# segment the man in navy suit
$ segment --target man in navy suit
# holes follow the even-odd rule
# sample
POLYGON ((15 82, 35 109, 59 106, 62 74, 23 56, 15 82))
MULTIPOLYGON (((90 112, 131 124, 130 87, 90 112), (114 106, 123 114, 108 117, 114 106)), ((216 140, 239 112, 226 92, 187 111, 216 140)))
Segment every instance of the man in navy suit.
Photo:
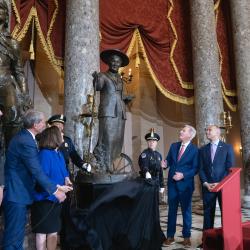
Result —
POLYGON ((48 192, 48 194, 54 194, 61 203, 66 197, 65 193, 73 189, 66 186, 60 186, 55 183, 52 183, 44 173, 40 165, 38 155, 38 151, 35 139, 36 134, 40 133, 45 127, 45 118, 43 113, 34 110, 30 110, 25 113, 23 121, 25 128, 13 137, 9 144, 6 156, 5 169, 5 191, 3 204, 4 206, 4 219, 5 223, 3 243, 3 250, 22 250, 25 231, 27 208, 33 201, 33 195, 35 182, 39 183, 42 188, 48 192))
POLYGON ((221 206, 221 193, 214 193, 210 191, 229 173, 229 169, 233 167, 234 163, 234 155, 233 150, 231 145, 225 143, 220 140, 220 128, 215 125, 209 125, 206 130, 206 135, 210 142, 206 145, 200 148, 199 155, 199 168, 200 166, 199 174, 201 181, 202 186, 203 204, 204 213, 203 230, 213 228, 214 224, 214 220, 216 204, 216 201, 218 197, 220 208, 221 206))
POLYGON ((194 189, 194 177, 198 170, 198 148, 190 142, 196 136, 196 130, 192 126, 186 125, 180 132, 179 136, 180 142, 173 143, 171 146, 167 156, 167 164, 169 168, 168 179, 167 188, 168 186, 168 207, 169 205, 168 218, 167 238, 164 242, 164 245, 168 246, 175 243, 174 236, 176 231, 176 227, 177 211, 180 203, 183 219, 183 228, 182 232, 184 239, 183 243, 184 247, 190 247, 191 243, 190 239, 191 235, 192 211, 191 206, 192 196, 194 189))

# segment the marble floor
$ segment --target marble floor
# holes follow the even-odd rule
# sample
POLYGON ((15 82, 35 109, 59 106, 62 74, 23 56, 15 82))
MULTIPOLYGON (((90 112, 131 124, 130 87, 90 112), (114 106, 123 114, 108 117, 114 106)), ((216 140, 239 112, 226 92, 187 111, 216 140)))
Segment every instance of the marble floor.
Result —
MULTIPOLYGON (((201 243, 202 232, 203 218, 203 216, 201 215, 196 214, 198 213, 193 213, 192 220, 192 233, 191 231, 192 236, 191 239, 192 247, 188 249, 200 249, 196 247, 201 243)), ((182 217, 181 212, 182 211, 178 210, 177 225, 175 239, 176 243, 168 247, 162 247, 162 250, 180 250, 185 249, 182 244, 178 243, 182 241, 183 241, 182 232, 182 217)), ((160 212, 161 226, 164 233, 166 233, 167 227, 167 206, 166 204, 162 204, 161 206, 160 204, 160 212)), ((242 209, 242 220, 243 222, 248 221, 250 221, 250 210, 248 209, 242 209)), ((221 221, 220 212, 219 208, 216 210, 215 227, 220 227, 221 225, 221 221)), ((199 204, 193 204, 194 209, 192 209, 197 211, 197 206, 198 208, 199 204)))
MULTIPOLYGON (((203 215, 199 214, 202 210, 200 205, 200 201, 193 204, 193 211, 195 211, 192 216, 192 235, 191 239, 192 247, 188 249, 197 249, 197 247, 201 242, 202 233, 203 215)), ((175 239, 176 243, 168 247, 162 247, 162 250, 183 250, 185 249, 181 243, 179 242, 183 241, 182 234, 182 217, 181 212, 179 209, 177 219, 177 225, 175 239)), ((160 206, 160 216, 161 226, 164 233, 166 233, 167 227, 167 205, 163 203, 160 206)), ((34 241, 34 235, 30 233, 30 229, 27 225, 27 233, 25 239, 25 244, 24 250, 35 250, 34 241)), ((242 209, 242 222, 250 221, 250 209, 242 209)), ((219 206, 216 211, 215 227, 220 227, 221 223, 219 206)), ((2 223, 0 223, 0 240, 2 235, 2 223)), ((60 250, 60 245, 58 245, 57 250, 60 250)))

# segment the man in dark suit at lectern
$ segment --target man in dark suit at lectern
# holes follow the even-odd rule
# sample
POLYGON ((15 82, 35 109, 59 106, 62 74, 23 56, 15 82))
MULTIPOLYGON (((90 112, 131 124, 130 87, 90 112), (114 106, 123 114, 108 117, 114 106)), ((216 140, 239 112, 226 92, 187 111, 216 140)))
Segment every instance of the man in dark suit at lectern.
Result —
POLYGON ((233 150, 231 145, 225 143, 220 140, 220 128, 215 125, 209 125, 206 130, 206 135, 210 142, 206 145, 200 148, 199 155, 199 168, 200 166, 199 174, 201 181, 202 187, 203 203, 204 215, 203 228, 204 230, 208 229, 213 228, 214 224, 214 220, 216 205, 217 198, 221 209, 221 193, 214 193, 210 191, 229 173, 229 169, 233 167, 234 163, 234 155, 233 150))

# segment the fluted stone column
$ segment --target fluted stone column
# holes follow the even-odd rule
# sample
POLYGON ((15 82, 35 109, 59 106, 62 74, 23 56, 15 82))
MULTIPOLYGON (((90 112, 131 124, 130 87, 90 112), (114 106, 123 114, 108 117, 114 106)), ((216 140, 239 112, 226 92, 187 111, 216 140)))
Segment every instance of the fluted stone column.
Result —
POLYGON ((221 121, 220 117, 223 110, 223 102, 221 86, 218 48, 217 44, 214 9, 214 0, 189 0, 190 5, 192 45, 193 67, 193 79, 195 91, 195 106, 196 122, 197 134, 199 145, 204 145, 206 142, 205 127, 210 124, 216 124, 220 125, 221 121))
POLYGON ((243 151, 243 160, 245 168, 244 172, 245 182, 245 191, 243 207, 250 208, 250 164, 246 164, 250 156, 250 4, 249 0, 230 0, 231 17, 232 25, 234 49, 235 66, 238 100, 238 104, 240 116, 241 128, 241 139, 243 151))
POLYGON ((92 82, 92 78, 91 74, 95 71, 99 71, 99 0, 67 0, 66 11, 65 62, 65 76, 64 99, 64 108, 67 119, 66 128, 66 134, 72 137, 78 150, 81 152, 88 148, 88 140, 84 135, 84 128, 80 121, 77 121, 77 117, 81 113, 83 104, 86 103, 86 95, 93 93, 92 82))
MULTIPOLYGON (((206 126, 210 124, 216 124, 220 125, 221 122, 220 117, 223 110, 223 103, 220 76, 219 60, 217 44, 214 9, 214 0, 190 0, 191 29, 193 66, 193 78, 195 94, 195 110, 198 145, 201 146, 208 142, 207 141, 205 131, 206 126)), ((198 176, 195 177, 195 191, 193 197, 193 201, 200 201, 201 185, 198 176)), ((195 204, 193 211, 199 214, 203 214, 202 203, 200 202, 195 204)))

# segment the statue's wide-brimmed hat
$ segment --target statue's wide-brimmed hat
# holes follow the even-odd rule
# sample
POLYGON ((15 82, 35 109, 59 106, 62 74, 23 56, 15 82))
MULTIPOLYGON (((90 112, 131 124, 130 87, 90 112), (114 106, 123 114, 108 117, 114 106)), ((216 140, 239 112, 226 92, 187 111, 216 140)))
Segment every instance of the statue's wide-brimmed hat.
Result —
POLYGON ((48 119, 47 123, 48 121, 48 125, 49 123, 50 125, 55 122, 59 122, 63 124, 66 122, 66 116, 65 116, 62 114, 57 114, 52 116, 48 119))
POLYGON ((122 60, 122 64, 121 67, 124 67, 128 65, 129 63, 129 59, 127 55, 120 50, 118 49, 108 49, 103 51, 102 51, 100 55, 101 58, 104 63, 107 64, 109 63, 109 60, 110 56, 115 55, 119 56, 122 60))

